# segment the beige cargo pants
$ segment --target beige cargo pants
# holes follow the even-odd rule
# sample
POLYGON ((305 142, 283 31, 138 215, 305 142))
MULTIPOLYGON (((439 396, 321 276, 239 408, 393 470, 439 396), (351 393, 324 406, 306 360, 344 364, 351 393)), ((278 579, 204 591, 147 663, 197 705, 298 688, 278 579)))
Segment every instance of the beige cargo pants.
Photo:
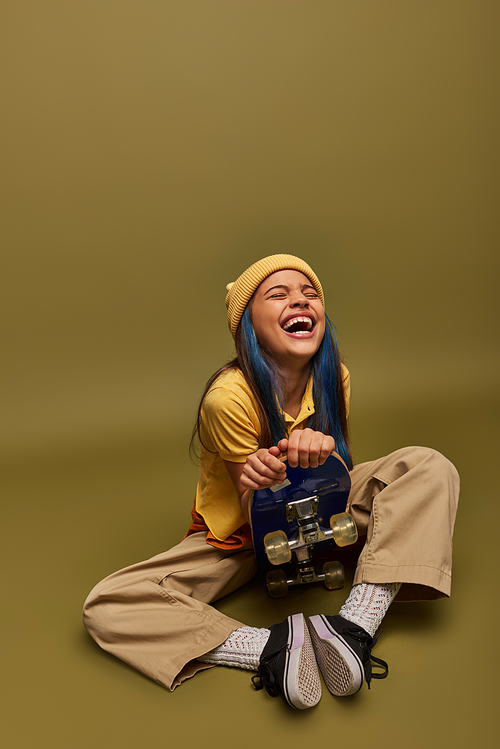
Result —
MULTIPOLYGON (((208 604, 243 586, 257 572, 251 545, 235 551, 224 551, 205 544, 206 532, 190 535, 175 547, 144 562, 130 566, 107 577, 92 590, 84 605, 84 623, 91 635, 100 646, 171 690, 201 669, 209 667, 195 659, 223 642, 241 623, 220 613, 208 604)), ((453 465, 437 451, 420 447, 407 447, 380 459, 355 466, 351 473, 352 486, 347 510, 354 516, 360 535, 366 535, 366 543, 360 555, 353 582, 402 582, 398 600, 426 600, 450 595, 452 538, 459 492, 459 476, 453 465)))

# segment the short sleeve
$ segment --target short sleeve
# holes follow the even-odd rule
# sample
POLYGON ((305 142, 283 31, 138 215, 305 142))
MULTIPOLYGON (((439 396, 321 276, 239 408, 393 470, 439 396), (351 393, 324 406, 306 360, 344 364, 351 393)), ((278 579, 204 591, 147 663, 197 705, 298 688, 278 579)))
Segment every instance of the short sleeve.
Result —
POLYGON ((234 462, 244 462, 248 455, 256 451, 259 446, 259 439, 258 420, 255 408, 248 396, 237 393, 227 387, 215 387, 207 393, 203 402, 201 414, 202 418, 200 434, 203 445, 212 452, 218 453, 222 459, 234 462))

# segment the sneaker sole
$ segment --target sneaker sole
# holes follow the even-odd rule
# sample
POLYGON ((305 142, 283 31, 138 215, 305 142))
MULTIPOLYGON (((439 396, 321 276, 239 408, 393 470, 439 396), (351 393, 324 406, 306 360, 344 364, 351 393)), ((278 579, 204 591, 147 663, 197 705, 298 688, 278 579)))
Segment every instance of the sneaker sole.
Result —
POLYGON ((346 696, 351 695, 359 691, 364 681, 364 670, 360 659, 345 640, 332 628, 324 615, 317 615, 309 618, 309 628, 317 661, 327 687, 334 696, 346 696))
POLYGON ((314 650, 303 614, 296 614, 289 617, 288 651, 286 660, 283 685, 285 698, 290 705, 297 709, 305 709, 315 706, 321 698, 321 681, 314 654, 314 650))

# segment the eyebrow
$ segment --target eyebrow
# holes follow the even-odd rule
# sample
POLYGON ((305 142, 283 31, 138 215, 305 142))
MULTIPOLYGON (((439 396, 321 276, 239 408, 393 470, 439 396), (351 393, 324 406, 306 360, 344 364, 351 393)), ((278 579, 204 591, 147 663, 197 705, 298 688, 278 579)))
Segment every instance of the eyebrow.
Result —
MULTIPOLYGON (((281 285, 277 285, 269 288, 264 291, 264 294, 267 294, 272 291, 278 289, 285 289, 283 290, 289 291, 290 286, 289 288, 287 285, 283 284, 281 285)), ((308 284, 302 284, 301 287, 301 292, 305 289, 311 289, 314 291, 316 291, 312 285, 308 284)))

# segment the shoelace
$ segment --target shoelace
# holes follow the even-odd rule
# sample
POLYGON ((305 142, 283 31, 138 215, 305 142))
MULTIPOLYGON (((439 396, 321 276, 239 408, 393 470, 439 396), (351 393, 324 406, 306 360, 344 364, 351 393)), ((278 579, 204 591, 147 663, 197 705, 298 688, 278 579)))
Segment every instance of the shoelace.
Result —
POLYGON ((385 679, 388 675, 388 664, 383 660, 372 655, 371 650, 376 644, 381 632, 377 636, 373 638, 366 632, 360 629, 347 629, 343 632, 358 643, 362 649, 363 659, 362 661, 369 690, 371 679, 385 679), (372 662, 385 670, 381 673, 374 673, 372 667, 372 662))
POLYGON ((268 655, 263 659, 259 666, 258 673, 252 678, 252 682, 256 690, 261 690, 264 686, 269 694, 274 697, 279 695, 281 692, 281 688, 278 681, 275 676, 270 664, 270 662, 280 655, 283 651, 288 649, 288 645, 285 645, 275 652, 268 655))

